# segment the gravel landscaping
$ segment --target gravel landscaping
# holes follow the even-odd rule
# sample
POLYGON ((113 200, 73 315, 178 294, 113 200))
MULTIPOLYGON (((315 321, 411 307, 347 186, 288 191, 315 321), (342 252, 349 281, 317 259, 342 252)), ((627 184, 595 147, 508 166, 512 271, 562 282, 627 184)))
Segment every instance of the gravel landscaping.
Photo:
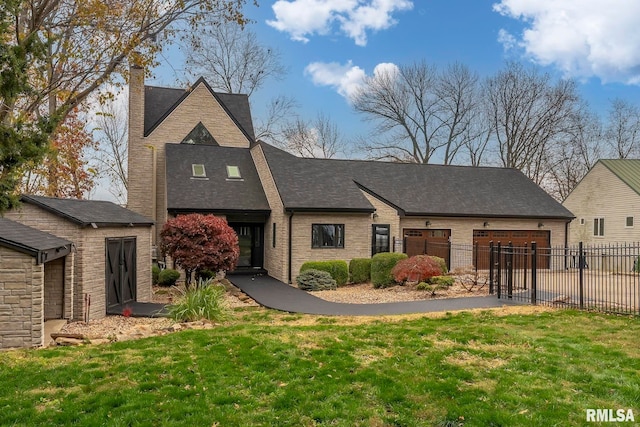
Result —
MULTIPOLYGON (((64 325, 60 333, 82 336, 81 342, 101 343, 134 339, 157 335, 161 335, 183 329, 202 329, 214 327, 210 322, 196 322, 177 324, 172 320, 167 318, 138 318, 119 316, 108 316, 101 319, 91 320, 87 323, 83 322, 72 322, 64 325)), ((452 286, 446 289, 437 289, 433 295, 431 291, 417 290, 415 284, 411 285, 397 286, 381 289, 376 289, 369 283, 342 286, 335 290, 309 292, 314 296, 332 302, 360 304, 398 302, 431 299, 438 299, 488 295, 488 286, 474 286, 463 277, 452 286)), ((222 281, 227 289, 226 298, 229 308, 248 307, 258 307, 258 304, 226 280, 222 281)), ((183 291, 177 287, 159 287, 155 286, 154 290, 153 302, 169 304, 178 299, 183 291)))

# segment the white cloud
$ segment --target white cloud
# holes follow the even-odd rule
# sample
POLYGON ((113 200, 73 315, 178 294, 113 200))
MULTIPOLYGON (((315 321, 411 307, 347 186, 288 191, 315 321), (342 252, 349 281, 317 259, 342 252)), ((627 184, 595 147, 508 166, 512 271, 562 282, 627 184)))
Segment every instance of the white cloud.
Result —
POLYGON ((559 68, 567 75, 577 77, 598 77, 605 81, 615 81, 633 84, 640 84, 640 2, 636 0, 502 0, 493 6, 494 10, 505 16, 520 20, 527 25, 519 39, 502 29, 499 34, 499 41, 507 48, 513 48, 517 44, 534 60, 543 65, 553 65, 559 68))
POLYGON ((365 46, 367 42, 367 32, 383 30, 393 26, 397 22, 392 16, 393 12, 410 10, 414 7, 411 0, 279 0, 272 5, 276 20, 267 20, 267 24, 280 31, 289 33, 293 40, 308 42, 310 36, 315 34, 324 35, 331 33, 337 23, 341 32, 354 40, 357 45, 365 46))
MULTIPOLYGON (((319 86, 329 86, 334 88, 337 92, 349 101, 367 76, 365 72, 362 68, 353 65, 351 61, 349 61, 343 65, 335 62, 329 63, 315 62, 308 65, 305 69, 305 74, 311 77, 312 82, 319 86)), ((390 73, 397 73, 398 68, 395 64, 389 63, 380 63, 374 69, 373 76, 390 73)))

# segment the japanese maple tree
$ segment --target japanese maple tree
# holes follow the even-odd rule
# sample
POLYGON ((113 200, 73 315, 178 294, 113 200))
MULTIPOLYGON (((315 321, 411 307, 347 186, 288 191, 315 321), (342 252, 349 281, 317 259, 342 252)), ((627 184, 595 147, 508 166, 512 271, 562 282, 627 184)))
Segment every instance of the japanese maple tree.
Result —
POLYGON ((230 227, 225 219, 213 215, 190 214, 181 215, 166 222, 161 232, 160 250, 163 254, 171 257, 179 267, 185 270, 187 288, 190 286, 192 272, 197 274, 203 270, 222 271, 231 271, 235 268, 239 255, 238 237, 234 230, 230 227))
POLYGON ((399 261, 393 269, 392 274, 396 282, 403 283, 408 281, 415 282, 419 282, 435 276, 443 275, 443 272, 438 262, 428 255, 417 255, 412 257, 399 261))

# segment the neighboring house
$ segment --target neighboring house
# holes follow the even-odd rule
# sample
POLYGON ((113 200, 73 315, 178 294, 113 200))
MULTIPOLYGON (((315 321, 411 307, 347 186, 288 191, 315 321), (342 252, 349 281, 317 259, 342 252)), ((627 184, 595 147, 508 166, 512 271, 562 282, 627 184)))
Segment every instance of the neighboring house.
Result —
POLYGON ((241 253, 238 268, 266 269, 272 277, 291 283, 303 262, 310 260, 350 259, 387 251, 406 252, 411 255, 427 252, 443 256, 453 267, 473 263, 473 251, 466 258, 450 260, 447 243, 486 246, 490 241, 519 244, 534 242, 544 246, 565 245, 567 226, 573 215, 517 170, 500 168, 426 165, 350 160, 306 159, 296 157, 263 142, 255 141, 247 96, 215 93, 201 78, 188 90, 144 87, 142 69, 132 69, 129 111, 129 208, 156 221, 155 245, 161 228, 168 217, 191 212, 210 213, 225 216, 239 236, 241 253))
POLYGON ((563 205, 577 217, 570 224, 569 241, 573 244, 580 242, 591 245, 627 242, 640 242, 640 184, 640 159, 618 159, 614 160, 599 160, 588 172, 564 201, 563 205))
MULTIPOLYGON (((44 306, 44 320, 53 319, 81 320, 102 318, 108 313, 120 313, 126 304, 135 301, 147 302, 151 300, 151 220, 113 203, 104 201, 63 199, 28 195, 23 195, 20 208, 5 213, 5 218, 22 224, 21 229, 33 229, 32 235, 52 235, 50 246, 44 238, 42 244, 57 248, 58 252, 45 252, 46 257, 40 260, 36 257, 36 264, 44 263, 44 300, 40 299, 44 306), (71 253, 60 257, 70 247, 71 253), (53 274, 47 277, 48 270, 53 274)), ((34 236, 27 245, 31 251, 49 249, 40 246, 34 236)), ((0 259, 0 269, 4 265, 0 259)), ((4 238, 0 232, 0 241, 4 238)))

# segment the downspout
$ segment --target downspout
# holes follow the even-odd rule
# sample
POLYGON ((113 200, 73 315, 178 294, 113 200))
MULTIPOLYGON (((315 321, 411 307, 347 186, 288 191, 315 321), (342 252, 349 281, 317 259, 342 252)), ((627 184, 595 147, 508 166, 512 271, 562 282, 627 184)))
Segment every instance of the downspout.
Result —
POLYGON ((292 228, 292 222, 294 214, 294 212, 290 211, 289 219, 288 234, 288 283, 292 285, 292 235, 293 237, 292 228))

